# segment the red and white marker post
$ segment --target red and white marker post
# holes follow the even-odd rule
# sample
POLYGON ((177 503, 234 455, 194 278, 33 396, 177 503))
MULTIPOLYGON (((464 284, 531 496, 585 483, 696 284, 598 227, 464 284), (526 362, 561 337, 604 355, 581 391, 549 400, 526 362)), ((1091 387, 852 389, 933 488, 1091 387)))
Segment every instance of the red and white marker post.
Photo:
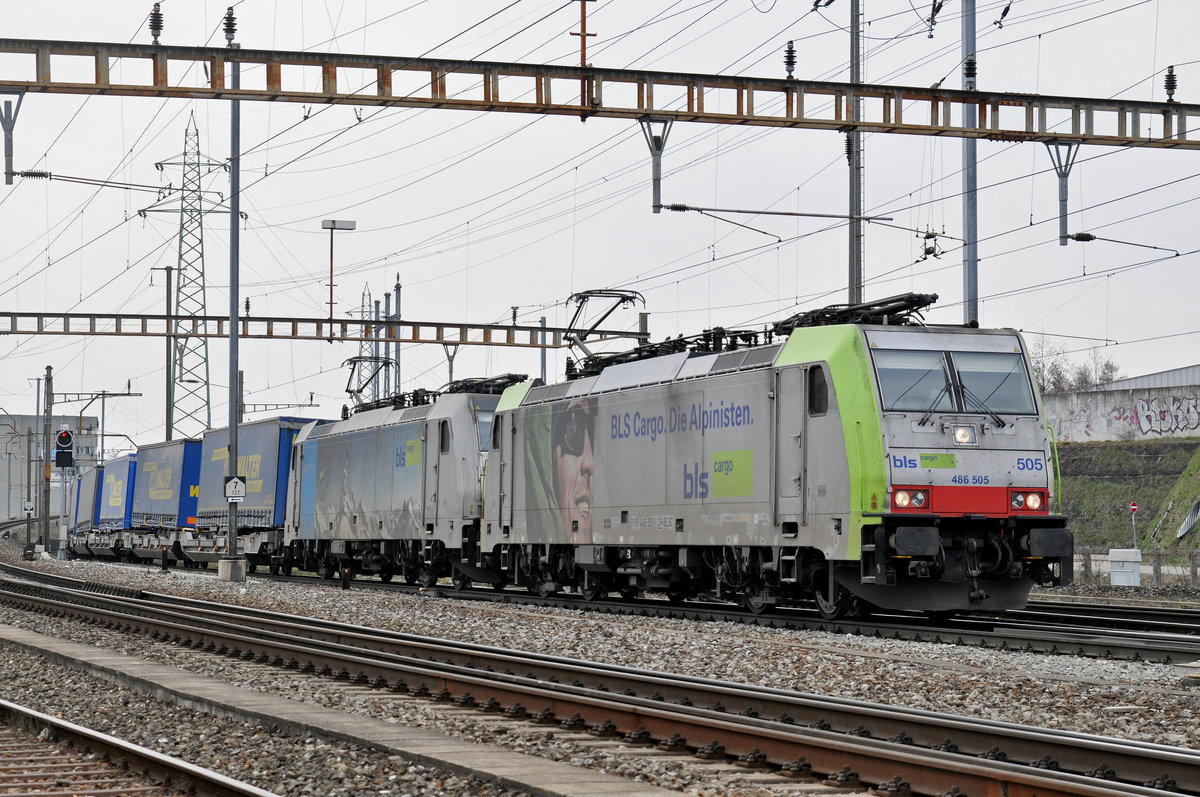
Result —
POLYGON ((1131 516, 1133 531, 1133 548, 1135 549, 1138 547, 1136 533, 1136 515, 1138 508, 1138 504, 1135 502, 1130 502, 1129 508, 1131 512, 1131 516))

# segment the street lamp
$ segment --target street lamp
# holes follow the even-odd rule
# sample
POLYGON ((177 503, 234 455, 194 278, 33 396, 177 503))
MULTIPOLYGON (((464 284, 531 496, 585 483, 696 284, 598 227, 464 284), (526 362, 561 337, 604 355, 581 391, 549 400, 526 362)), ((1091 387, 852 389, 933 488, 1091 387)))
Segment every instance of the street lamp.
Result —
POLYGON ((322 229, 330 230, 330 276, 329 287, 330 293, 329 297, 330 343, 333 339, 334 309, 334 231, 339 230, 356 230, 356 222, 352 220, 331 220, 322 220, 322 229))

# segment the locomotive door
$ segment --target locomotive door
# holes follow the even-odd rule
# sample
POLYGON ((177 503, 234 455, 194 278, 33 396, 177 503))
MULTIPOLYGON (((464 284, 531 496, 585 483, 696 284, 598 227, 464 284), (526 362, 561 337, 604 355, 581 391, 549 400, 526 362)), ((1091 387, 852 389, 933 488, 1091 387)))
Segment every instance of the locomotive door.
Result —
POLYGON ((833 392, 825 365, 818 363, 807 367, 805 414, 805 429, 807 437, 805 444, 805 502, 806 520, 815 520, 823 516, 832 516, 849 503, 849 488, 846 461, 847 442, 844 437, 833 392))
POLYGON ((514 467, 512 461, 515 437, 514 428, 516 412, 506 412, 497 415, 495 421, 499 426, 494 438, 494 449, 499 455, 497 460, 499 465, 498 484, 498 514, 499 530, 506 528, 511 529, 513 525, 512 514, 513 516, 514 467))
POLYGON ((776 435, 775 441, 776 523, 797 520, 802 525, 806 524, 804 479, 806 465, 804 456, 806 415, 804 397, 804 367, 793 366, 780 369, 776 375, 774 411, 776 435))
POLYGON ((453 477, 451 472, 444 473, 446 467, 453 467, 452 459, 449 455, 450 447, 450 431, 448 419, 427 420, 426 436, 425 479, 425 506, 424 519, 426 532, 431 534, 439 522, 443 482, 447 488, 453 477))

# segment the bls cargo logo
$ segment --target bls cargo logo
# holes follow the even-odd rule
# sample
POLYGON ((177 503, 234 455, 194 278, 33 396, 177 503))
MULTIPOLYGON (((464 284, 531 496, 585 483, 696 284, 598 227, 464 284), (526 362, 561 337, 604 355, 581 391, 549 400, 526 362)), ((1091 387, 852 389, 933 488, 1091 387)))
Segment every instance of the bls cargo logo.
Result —
POLYGON ((683 500, 714 498, 749 497, 753 495, 753 449, 735 451, 713 452, 708 470, 701 470, 701 463, 685 464, 683 470, 683 500))
POLYGON ((684 464, 683 481, 683 498, 687 500, 708 498, 710 490, 709 485, 710 473, 700 471, 700 463, 694 463, 690 465, 684 464))
POLYGON ((422 464, 422 449, 420 440, 412 440, 402 441, 398 440, 395 449, 395 467, 400 468, 405 467, 418 466, 422 464), (399 445, 403 441, 403 448, 399 445))
POLYGON ((957 465, 955 453, 930 453, 920 452, 919 459, 906 455, 892 455, 892 467, 898 469, 935 468, 956 469, 957 465))

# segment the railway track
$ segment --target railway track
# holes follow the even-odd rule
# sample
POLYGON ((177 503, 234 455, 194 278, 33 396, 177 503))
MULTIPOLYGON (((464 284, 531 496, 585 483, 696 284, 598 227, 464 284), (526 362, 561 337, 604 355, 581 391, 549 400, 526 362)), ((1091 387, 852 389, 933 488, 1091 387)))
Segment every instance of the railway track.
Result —
MULTIPOLYGON (((1041 601, 1028 611, 1013 611, 992 615, 974 615, 934 618, 919 614, 887 614, 830 621, 820 617, 815 608, 786 607, 759 614, 750 613, 733 604, 698 601, 675 603, 656 598, 586 600, 572 592, 545 597, 515 589, 497 590, 482 588, 462 590, 451 587, 437 587, 436 591, 459 599, 489 602, 508 602, 596 611, 603 613, 720 622, 731 622, 775 628, 825 631, 909 641, 935 642, 1032 652, 1167 663, 1191 662, 1200 659, 1200 611, 1143 608, 1121 612, 1122 607, 1093 606, 1041 601)), ((351 581, 352 588, 396 590, 410 593, 429 592, 427 588, 361 579, 351 581)), ((320 581, 319 577, 255 575, 264 578, 283 578, 300 583, 320 581)))
POLYGON ((957 787, 960 794, 1200 794, 1200 752, 974 719, 517 652, 159 595, 130 596, 100 593, 5 578, 0 586, 5 601, 43 612, 66 613, 207 650, 405 692, 480 710, 588 731, 599 737, 622 736, 628 741, 778 768, 803 778, 850 786, 877 785, 885 792, 942 795, 957 787))
POLYGON ((117 738, 91 730, 5 700, 0 700, 0 795, 40 795, 47 797, 90 794, 163 796, 192 794, 204 797, 271 797, 272 793, 117 738))
POLYGON ((1100 628, 1131 629, 1188 635, 1200 635, 1200 609, 1110 604, 1090 602, 1083 604, 1068 601, 1030 601, 1025 609, 1006 613, 1010 617, 1021 619, 1049 617, 1056 620, 1069 619, 1074 622, 1100 628))
MULTIPOLYGON (((512 603, 586 610, 610 614, 659 617, 706 622, 730 622, 774 628, 813 630, 899 640, 975 646, 994 649, 1162 663, 1182 663, 1200 660, 1200 612, 1142 607, 1118 607, 1047 601, 1032 602, 1029 609, 990 615, 968 615, 937 619, 917 614, 890 614, 830 621, 821 618, 814 608, 787 607, 760 614, 752 614, 732 604, 697 601, 674 603, 657 598, 585 600, 578 594, 564 593, 544 597, 513 588, 498 591, 488 588, 458 589, 450 586, 433 588, 434 592, 463 600, 512 603)), ((430 592, 428 588, 359 578, 349 581, 350 588, 391 590, 407 593, 430 592)), ((252 577, 298 583, 330 583, 315 576, 275 576, 256 572, 252 577)), ((34 572, 0 562, 0 571, 18 574, 34 572)), ((78 580, 44 574, 44 578, 62 578, 58 583, 82 585, 78 580)))

